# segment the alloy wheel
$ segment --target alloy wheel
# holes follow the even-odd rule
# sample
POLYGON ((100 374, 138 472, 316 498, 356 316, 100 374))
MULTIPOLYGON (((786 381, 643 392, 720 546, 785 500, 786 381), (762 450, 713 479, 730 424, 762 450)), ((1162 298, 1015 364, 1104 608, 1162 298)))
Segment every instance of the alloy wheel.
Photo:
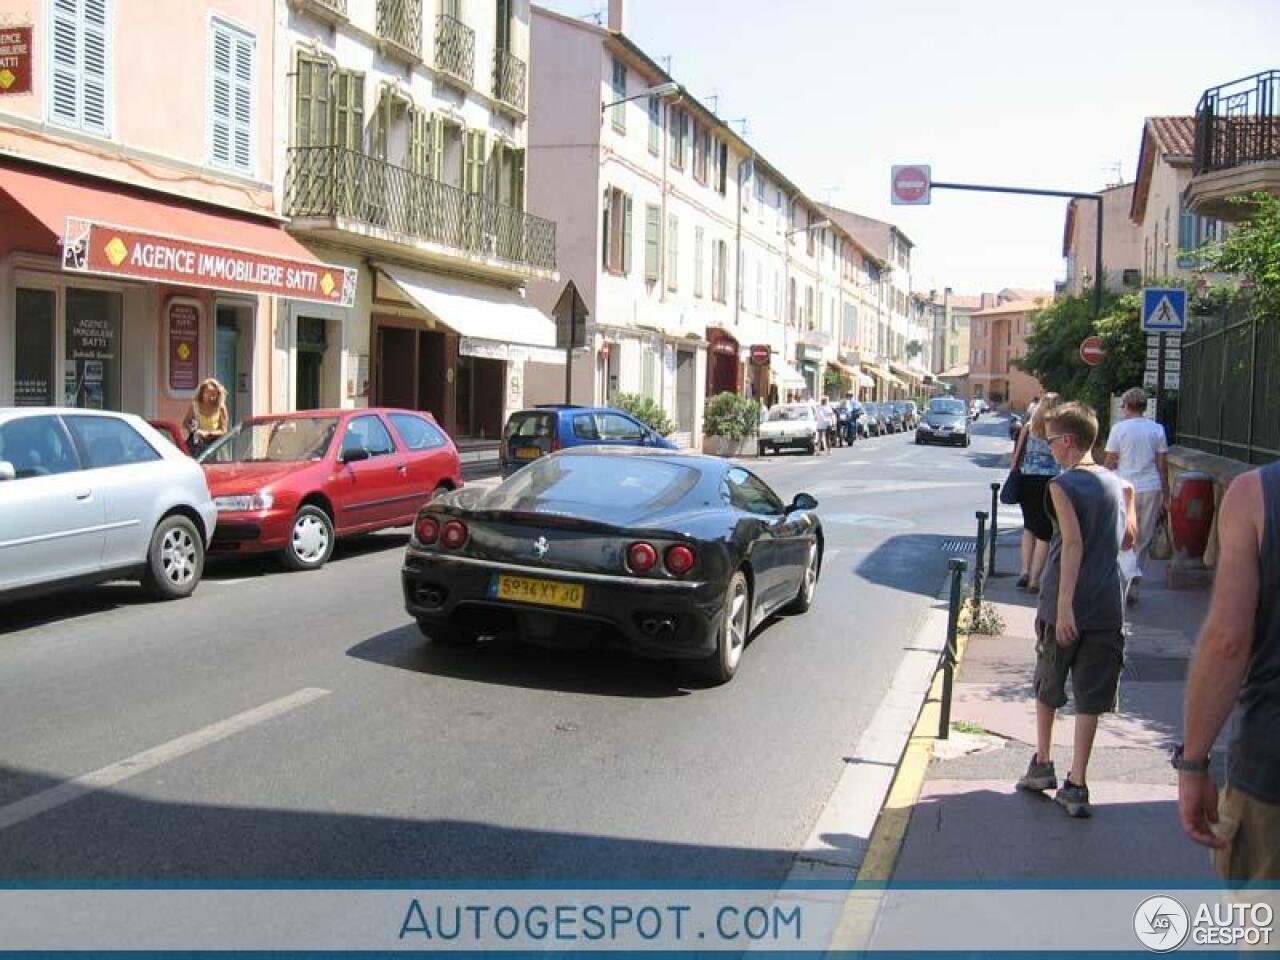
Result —
POLYGON ((161 543, 161 563, 165 579, 175 586, 181 587, 189 584, 196 575, 197 561, 197 547, 189 532, 182 527, 176 526, 166 532, 161 543))
POLYGON ((804 575, 803 592, 804 601, 807 606, 813 601, 818 576, 818 549, 816 544, 810 544, 804 575))
POLYGON ((735 585, 729 602, 727 632, 728 649, 726 657, 727 665, 731 671, 736 669, 746 643, 749 618, 749 595, 746 583, 739 580, 735 585))

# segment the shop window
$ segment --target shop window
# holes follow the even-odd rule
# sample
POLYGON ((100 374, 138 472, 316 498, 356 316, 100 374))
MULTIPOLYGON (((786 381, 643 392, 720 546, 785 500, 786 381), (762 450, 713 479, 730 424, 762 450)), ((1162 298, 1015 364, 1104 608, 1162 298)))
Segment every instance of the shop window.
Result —
POLYGON ((64 401, 66 405, 88 409, 121 410, 121 339, 122 295, 118 293, 68 288, 66 292, 66 324, 64 382, 64 401))
POLYGON ((161 458, 155 449, 127 423, 111 417, 81 416, 72 415, 64 418, 86 458, 86 469, 97 469, 155 461, 161 458))
POLYGON ((56 402, 54 391, 55 345, 55 321, 56 297, 54 291, 37 289, 17 289, 16 294, 16 331, 14 365, 14 401, 16 406, 53 406, 56 402))

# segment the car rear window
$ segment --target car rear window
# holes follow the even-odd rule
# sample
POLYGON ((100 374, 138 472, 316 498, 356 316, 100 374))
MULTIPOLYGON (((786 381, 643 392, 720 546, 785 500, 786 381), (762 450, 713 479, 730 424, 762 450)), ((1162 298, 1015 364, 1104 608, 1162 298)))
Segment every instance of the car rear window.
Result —
POLYGON ((661 509, 679 501, 698 483, 701 474, 696 469, 662 460, 639 457, 574 455, 554 457, 537 461, 505 481, 492 495, 487 505, 499 510, 531 511, 546 507, 552 503, 567 503, 589 515, 608 515, 612 509, 661 509))
POLYGON ((444 435, 433 425, 424 418, 409 414, 400 414, 392 413, 390 418, 407 448, 412 451, 419 451, 433 449, 444 446, 446 442, 444 435))
POLYGON ((544 412, 519 412, 512 415, 508 422, 505 433, 506 438, 533 439, 553 437, 555 432, 555 418, 553 414, 544 412))

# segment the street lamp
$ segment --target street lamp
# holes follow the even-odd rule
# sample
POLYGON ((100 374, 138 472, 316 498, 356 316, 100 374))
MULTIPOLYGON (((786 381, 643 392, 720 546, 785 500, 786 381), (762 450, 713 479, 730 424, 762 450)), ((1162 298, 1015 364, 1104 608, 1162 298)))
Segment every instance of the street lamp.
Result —
POLYGON ((647 97, 665 98, 680 94, 682 90, 680 83, 669 81, 649 88, 639 93, 608 103, 602 104, 601 111, 602 117, 609 108, 634 100, 647 97))

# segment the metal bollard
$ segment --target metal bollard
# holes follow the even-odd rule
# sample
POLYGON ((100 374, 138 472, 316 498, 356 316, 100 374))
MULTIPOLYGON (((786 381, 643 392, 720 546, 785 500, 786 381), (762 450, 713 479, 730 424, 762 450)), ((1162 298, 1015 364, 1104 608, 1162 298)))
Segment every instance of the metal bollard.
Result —
POLYGON ((991 515, 989 549, 987 569, 987 576, 993 578, 996 574, 996 550, 998 531, 998 518, 999 496, 1001 484, 993 481, 990 485, 991 491, 991 515))
POLYGON ((977 511, 975 515, 977 519, 976 560, 973 575, 972 586, 974 604, 981 604, 983 595, 986 542, 986 522, 988 515, 986 511, 977 511))
POLYGON ((951 575, 951 584, 946 645, 942 653, 943 669, 943 684, 940 708, 938 739, 948 739, 949 733, 954 668, 957 660, 957 645, 958 621, 961 599, 963 574, 967 566, 967 561, 961 558, 951 558, 948 565, 951 575))

